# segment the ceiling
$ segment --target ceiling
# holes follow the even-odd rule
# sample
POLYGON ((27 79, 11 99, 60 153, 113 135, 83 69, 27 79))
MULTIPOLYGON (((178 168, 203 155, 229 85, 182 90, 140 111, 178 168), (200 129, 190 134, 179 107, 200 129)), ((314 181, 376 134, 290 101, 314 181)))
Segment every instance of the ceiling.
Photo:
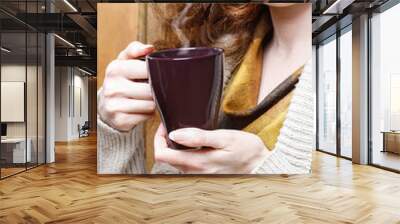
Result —
POLYGON ((56 65, 63 65, 78 66, 96 74, 96 28, 97 24, 96 11, 97 0, 70 0, 66 1, 62 0, 44 0, 0 0, 0 17, 2 36, 2 46, 13 50, 8 53, 2 52, 2 59, 15 62, 24 60, 25 56, 28 60, 37 56, 36 51, 44 47, 39 43, 39 49, 37 47, 36 33, 53 32, 57 34, 55 41, 56 65), (28 32, 25 39, 25 31, 28 32), (70 44, 66 43, 66 39, 70 44), (28 34, 32 32, 35 34, 28 34))
POLYGON ((370 11, 372 12, 384 4, 391 0, 318 0, 316 1, 312 1, 313 5, 313 22, 312 26, 313 38, 313 44, 316 44, 326 39, 334 34, 338 31, 351 24, 354 17, 356 17, 363 13, 370 11))

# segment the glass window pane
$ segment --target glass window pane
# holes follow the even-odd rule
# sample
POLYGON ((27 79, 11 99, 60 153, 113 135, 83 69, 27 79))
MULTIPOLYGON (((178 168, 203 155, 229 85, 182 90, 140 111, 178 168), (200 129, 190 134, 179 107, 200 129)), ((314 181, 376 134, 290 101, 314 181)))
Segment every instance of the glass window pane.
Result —
POLYGON ((38 59, 37 44, 38 38, 36 32, 28 32, 27 35, 27 60, 27 82, 26 80, 27 88, 27 97, 26 101, 27 105, 27 137, 28 147, 31 151, 30 156, 31 157, 29 163, 27 164, 28 168, 33 167, 37 165, 37 134, 38 130, 37 117, 38 116, 37 109, 38 100, 37 102, 38 95, 37 92, 38 88, 37 87, 38 79, 37 75, 38 71, 37 65, 38 59))
POLYGON ((340 40, 340 70, 340 102, 341 140, 341 155, 350 158, 352 157, 352 34, 351 30, 341 35, 340 40))
POLYGON ((1 60, 1 104, 0 108, 1 112, 2 135, 1 144, 1 168, 2 178, 25 170, 26 162, 30 160, 30 156, 31 150, 27 150, 26 137, 25 102, 26 80, 26 34, 23 30, 22 32, 5 32, 1 33, 1 60))
POLYGON ((399 61, 400 43, 400 34, 399 29, 396 29, 400 20, 400 3, 390 9, 379 14, 374 15, 371 20, 372 28, 372 74, 371 81, 372 89, 371 110, 372 154, 372 163, 393 169, 400 170, 400 113, 399 108, 400 84, 400 65, 399 61))
MULTIPOLYGON (((0 11, 0 17, 7 22, 0 24, 1 63, 1 104, 0 108, 1 114, 1 126, 2 138, 0 146, 0 179, 35 166, 45 162, 45 55, 45 35, 30 27, 18 20, 0 11)), ((0 7, 14 15, 22 16, 25 13, 45 13, 45 0, 35 1, 0 1, 0 7)))
POLYGON ((319 46, 318 51, 318 98, 318 113, 319 117, 318 128, 318 145, 320 150, 326 151, 332 153, 336 153, 336 41, 334 37, 333 40, 329 42, 319 46))
POLYGON ((46 57, 45 48, 45 41, 46 41, 44 33, 39 33, 38 38, 38 79, 37 77, 38 85, 38 164, 42 164, 45 163, 45 126, 45 80, 46 82, 45 75, 45 61, 46 57))
MULTIPOLYGON (((38 162, 38 96, 38 34, 35 30, 27 28, 27 78, 26 82, 27 88, 27 97, 26 101, 27 105, 27 142, 31 151, 30 155, 31 157, 30 162, 27 163, 27 167, 29 168, 37 166, 38 162)), ((31 1, 27 3, 26 13, 38 13, 38 1, 31 1)), ((33 17, 33 20, 37 20, 37 17, 33 17)), ((36 23, 37 21, 31 21, 36 23)))

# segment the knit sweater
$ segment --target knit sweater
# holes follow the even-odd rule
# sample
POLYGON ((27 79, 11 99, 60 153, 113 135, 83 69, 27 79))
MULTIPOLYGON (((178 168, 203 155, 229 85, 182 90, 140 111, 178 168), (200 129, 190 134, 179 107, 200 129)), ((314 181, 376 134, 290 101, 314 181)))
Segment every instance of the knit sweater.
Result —
MULTIPOLYGON (((252 172, 256 174, 302 174, 309 173, 311 168, 312 153, 314 146, 314 97, 312 85, 312 76, 311 61, 305 65, 294 92, 293 97, 289 106, 288 112, 274 149, 271 152, 252 172)), ((146 173, 145 168, 145 151, 143 134, 143 125, 138 125, 129 132, 123 133, 113 129, 103 122, 98 117, 98 174, 141 174, 146 173)), ((167 164, 155 163, 151 173, 175 174, 180 172, 167 164)))

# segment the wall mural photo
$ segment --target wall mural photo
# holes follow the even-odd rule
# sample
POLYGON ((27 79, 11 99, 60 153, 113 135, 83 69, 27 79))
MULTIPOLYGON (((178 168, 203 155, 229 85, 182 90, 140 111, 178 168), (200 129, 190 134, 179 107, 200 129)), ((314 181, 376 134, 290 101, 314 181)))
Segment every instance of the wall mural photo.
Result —
POLYGON ((226 3, 183 3, 179 4, 155 3, 111 4, 103 3, 98 6, 98 174, 306 174, 310 172, 314 139, 314 100, 311 65, 311 4, 301 3, 230 4, 226 3))

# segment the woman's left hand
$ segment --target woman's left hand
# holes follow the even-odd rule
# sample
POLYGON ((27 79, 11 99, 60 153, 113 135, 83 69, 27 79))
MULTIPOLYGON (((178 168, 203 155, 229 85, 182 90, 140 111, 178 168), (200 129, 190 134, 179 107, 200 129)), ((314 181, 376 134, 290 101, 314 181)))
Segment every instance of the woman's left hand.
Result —
POLYGON ((164 162, 171 165, 185 173, 208 174, 249 174, 268 156, 269 152, 260 138, 256 135, 244 131, 220 129, 211 131, 194 128, 186 128, 173 131, 169 134, 169 138, 177 143, 193 148, 202 147, 208 147, 203 149, 183 150, 176 150, 168 148, 166 140, 166 130, 161 123, 154 138, 155 160, 159 162, 164 162))

